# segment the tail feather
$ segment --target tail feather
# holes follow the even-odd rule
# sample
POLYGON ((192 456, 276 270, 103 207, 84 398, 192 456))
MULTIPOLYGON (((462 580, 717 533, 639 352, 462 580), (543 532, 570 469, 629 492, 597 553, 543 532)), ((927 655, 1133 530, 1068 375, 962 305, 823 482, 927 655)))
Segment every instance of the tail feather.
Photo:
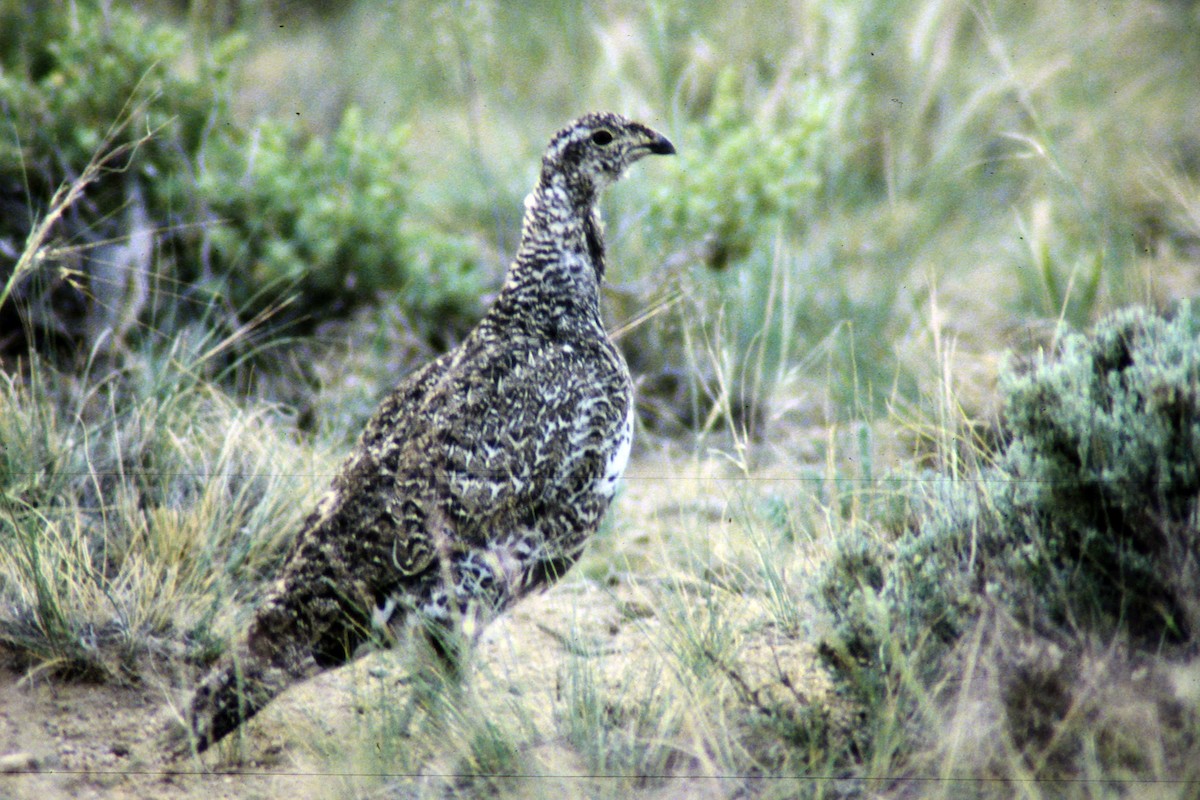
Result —
POLYGON ((348 609, 292 591, 279 593, 264 602, 242 642, 221 658, 195 690, 185 714, 185 749, 203 752, 253 717, 273 699, 293 684, 349 661, 366 637, 367 629, 358 619, 363 615, 349 613, 348 609))
POLYGON ((292 684, 320 671, 309 659, 307 665, 297 664, 286 668, 255 657, 244 648, 239 648, 236 652, 224 656, 195 690, 186 713, 188 747, 202 752, 221 740, 264 708, 269 702, 292 684))
POLYGON ((282 576, 260 606, 240 643, 221 659, 197 687, 185 713, 183 751, 203 752, 255 715, 291 685, 352 660, 363 645, 381 635, 380 628, 399 629, 407 612, 391 603, 378 610, 376 597, 389 595, 383 588, 391 562, 381 558, 359 558, 354 561, 357 570, 349 570, 346 558, 337 547, 322 546, 346 532, 321 517, 315 522, 303 532, 282 576))

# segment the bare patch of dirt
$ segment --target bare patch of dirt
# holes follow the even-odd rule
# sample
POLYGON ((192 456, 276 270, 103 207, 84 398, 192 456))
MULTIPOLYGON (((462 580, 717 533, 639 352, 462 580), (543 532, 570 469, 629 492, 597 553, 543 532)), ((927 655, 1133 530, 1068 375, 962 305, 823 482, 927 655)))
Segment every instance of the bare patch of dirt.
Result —
POLYGON ((150 688, 58 682, 4 670, 0 672, 0 755, 20 753, 31 755, 31 769, 0 775, 0 796, 12 800, 45 800, 62 797, 83 798, 233 798, 247 795, 189 775, 165 776, 156 753, 148 751, 164 699, 162 692, 150 688))

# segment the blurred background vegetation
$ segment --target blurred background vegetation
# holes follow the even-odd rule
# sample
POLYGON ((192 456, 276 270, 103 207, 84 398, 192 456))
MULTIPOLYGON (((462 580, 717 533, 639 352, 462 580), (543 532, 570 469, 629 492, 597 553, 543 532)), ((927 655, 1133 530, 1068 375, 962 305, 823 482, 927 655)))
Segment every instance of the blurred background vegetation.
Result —
POLYGON ((751 434, 789 414, 805 422, 867 418, 914 402, 937 384, 925 350, 931 338, 952 338, 964 379, 977 380, 983 406, 998 349, 1043 341, 1059 319, 1083 326, 1106 310, 1136 301, 1161 307, 1194 289, 1200 230, 1194 195, 1200 169, 1200 106, 1190 77, 1200 73, 1197 6, 1186 2, 971 4, 956 2, 634 3, 622 4, 195 2, 46 4, 4 0, 1 19, 0 275, 8 274, 0 314, 0 346, 8 364, 33 348, 56 361, 164 347, 183 329, 239 334, 224 363, 271 344, 271 359, 254 359, 255 386, 296 405, 324 378, 298 350, 349 338, 358 380, 388 385, 409 359, 446 346, 467 330, 500 280, 519 236, 521 205, 549 133, 587 108, 614 108, 665 128, 679 143, 680 157, 618 187, 607 206, 616 265, 607 302, 623 344, 641 380, 644 422, 674 432, 730 422, 751 434), (55 189, 85 174, 89 159, 128 145, 48 227, 36 258, 12 274, 34 222, 47 219, 55 189))
MULTIPOLYGON (((745 3, 213 0, 132 3, 0 1, 0 485, 5 499, 0 570, 9 580, 0 641, 28 661, 88 674, 126 671, 155 640, 182 639, 194 661, 210 660, 283 554, 300 490, 311 494, 380 398, 408 369, 460 339, 498 289, 519 237, 522 206, 550 133, 587 109, 619 110, 668 133, 680 154, 643 165, 604 200, 612 264, 605 314, 639 382, 640 447, 666 442, 697 455, 715 447, 743 478, 787 464, 785 489, 763 482, 720 514, 741 531, 729 564, 714 568, 710 524, 672 531, 664 593, 678 592, 679 679, 690 674, 694 693, 662 700, 679 715, 719 683, 746 716, 705 742, 724 768, 890 776, 1112 779, 1196 777, 1200 700, 1169 688, 1197 644, 1200 336, 1193 304, 1200 282, 1200 4, 1190 0, 963 2, 959 0, 749 0, 745 3), (746 682, 733 639, 716 636, 736 595, 772 609, 738 633, 819 641, 823 661, 858 712, 847 734, 786 685, 779 704, 746 682), (821 580, 810 582, 813 543, 825 536, 821 580), (692 604, 693 583, 726 603, 692 604)), ((604 695, 590 689, 571 742, 611 725, 604 695)), ((611 575, 614 540, 602 537, 582 574, 611 575)))

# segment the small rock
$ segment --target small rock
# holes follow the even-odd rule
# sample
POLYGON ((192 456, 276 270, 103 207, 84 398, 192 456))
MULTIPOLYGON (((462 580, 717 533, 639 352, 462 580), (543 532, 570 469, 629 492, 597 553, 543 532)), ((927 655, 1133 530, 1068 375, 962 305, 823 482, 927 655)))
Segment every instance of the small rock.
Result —
POLYGON ((36 771, 38 767, 38 763, 37 759, 33 754, 25 752, 17 752, 0 756, 0 773, 16 773, 36 771))

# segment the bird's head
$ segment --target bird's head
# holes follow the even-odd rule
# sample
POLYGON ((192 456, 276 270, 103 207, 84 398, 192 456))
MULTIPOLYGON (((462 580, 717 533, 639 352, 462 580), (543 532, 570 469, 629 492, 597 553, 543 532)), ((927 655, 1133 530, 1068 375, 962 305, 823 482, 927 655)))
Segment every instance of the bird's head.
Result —
POLYGON ((675 154, 675 148, 666 137, 644 125, 614 113, 598 112, 585 115, 563 128, 553 136, 543 159, 542 168, 542 181, 562 180, 565 189, 578 199, 591 200, 605 187, 618 179, 628 166, 649 154, 666 155, 675 154))

